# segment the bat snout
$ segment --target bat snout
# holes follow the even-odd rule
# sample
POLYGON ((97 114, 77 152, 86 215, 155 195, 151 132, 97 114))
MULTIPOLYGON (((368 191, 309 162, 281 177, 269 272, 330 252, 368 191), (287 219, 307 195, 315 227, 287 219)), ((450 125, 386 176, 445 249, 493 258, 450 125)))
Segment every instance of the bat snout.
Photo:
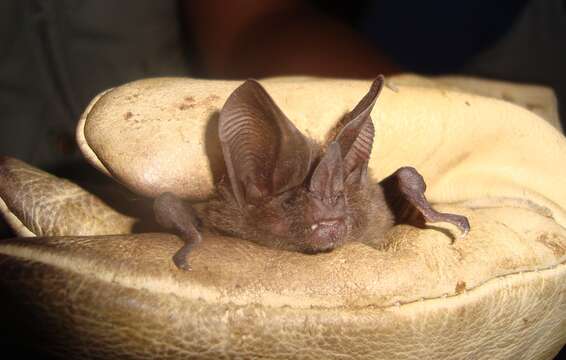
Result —
POLYGON ((344 219, 337 218, 335 219, 327 219, 319 221, 311 225, 311 233, 307 241, 307 247, 306 252, 311 253, 325 252, 333 249, 337 246, 341 245, 344 241, 346 233, 346 227, 344 219))

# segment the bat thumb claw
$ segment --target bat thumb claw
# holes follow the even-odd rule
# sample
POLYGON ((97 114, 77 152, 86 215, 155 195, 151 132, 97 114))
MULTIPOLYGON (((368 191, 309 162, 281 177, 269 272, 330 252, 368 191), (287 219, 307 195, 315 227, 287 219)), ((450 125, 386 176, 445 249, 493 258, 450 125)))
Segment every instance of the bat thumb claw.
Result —
POLYGON ((458 224, 459 229, 460 227, 461 232, 460 237, 461 239, 466 237, 468 234, 470 230, 470 226, 469 222, 467 218, 463 217, 463 218, 460 224, 458 224))
POLYGON ((177 253, 173 258, 173 261, 177 268, 184 271, 191 271, 192 269, 191 265, 189 264, 184 255, 184 254, 180 256, 179 257, 177 253))

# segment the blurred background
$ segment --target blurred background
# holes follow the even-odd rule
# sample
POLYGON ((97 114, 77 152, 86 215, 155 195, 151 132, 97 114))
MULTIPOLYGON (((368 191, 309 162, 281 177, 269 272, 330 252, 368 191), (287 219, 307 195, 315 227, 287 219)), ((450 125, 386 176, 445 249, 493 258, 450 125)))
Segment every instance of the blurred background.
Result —
POLYGON ((377 0, 332 1, 314 0, 184 0, 3 0, 0 5, 0 154, 12 156, 54 172, 77 162, 81 157, 75 144, 74 133, 77 120, 91 99, 103 90, 137 79, 159 76, 189 76, 205 78, 242 78, 295 74, 341 77, 372 78, 381 73, 388 75, 403 72, 415 72, 421 74, 461 74, 550 86, 557 92, 562 110, 566 107, 566 0, 437 1, 377 0))
MULTIPOLYGON (((431 1, 385 0, 330 1, 316 0, 158 0, 1 0, 0 5, 0 154, 15 157, 60 176, 66 177, 87 186, 108 180, 84 163, 75 143, 74 131, 80 115, 92 98, 103 90, 142 78, 161 76, 183 76, 239 79, 283 75, 305 75, 364 78, 408 72, 428 75, 457 74, 549 86, 557 93, 562 120, 566 108, 566 0, 431 1)), ((0 221, 0 238, 10 236, 9 229, 0 221)))

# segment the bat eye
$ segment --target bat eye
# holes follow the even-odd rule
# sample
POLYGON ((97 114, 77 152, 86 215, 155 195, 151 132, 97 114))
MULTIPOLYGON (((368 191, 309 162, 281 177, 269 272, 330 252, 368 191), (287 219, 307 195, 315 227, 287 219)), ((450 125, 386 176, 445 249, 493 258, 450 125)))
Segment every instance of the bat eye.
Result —
POLYGON ((293 207, 293 202, 291 198, 287 198, 282 201, 282 205, 284 209, 289 209, 293 207))
POLYGON ((344 194, 342 192, 335 194, 331 199, 332 203, 335 204, 344 199, 344 194))
POLYGON ((294 207, 294 198, 290 192, 288 192, 281 194, 280 197, 279 196, 281 206, 286 209, 291 208, 293 205, 294 207))
POLYGON ((314 200, 319 203, 326 204, 335 204, 340 201, 344 198, 344 196, 343 192, 339 192, 326 197, 321 195, 320 193, 312 192, 311 195, 314 200))

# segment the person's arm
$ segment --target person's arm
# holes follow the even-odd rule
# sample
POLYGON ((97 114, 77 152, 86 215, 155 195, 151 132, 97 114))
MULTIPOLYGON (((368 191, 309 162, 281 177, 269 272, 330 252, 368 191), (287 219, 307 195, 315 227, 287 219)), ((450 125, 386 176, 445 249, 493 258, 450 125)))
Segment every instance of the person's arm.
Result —
POLYGON ((187 0, 183 6, 187 25, 196 45, 204 69, 209 76, 234 78, 255 77, 289 74, 301 74, 348 77, 374 77, 378 74, 388 74, 400 70, 386 56, 352 29, 336 20, 317 13, 301 0, 240 0, 236 1, 214 0, 187 0))

